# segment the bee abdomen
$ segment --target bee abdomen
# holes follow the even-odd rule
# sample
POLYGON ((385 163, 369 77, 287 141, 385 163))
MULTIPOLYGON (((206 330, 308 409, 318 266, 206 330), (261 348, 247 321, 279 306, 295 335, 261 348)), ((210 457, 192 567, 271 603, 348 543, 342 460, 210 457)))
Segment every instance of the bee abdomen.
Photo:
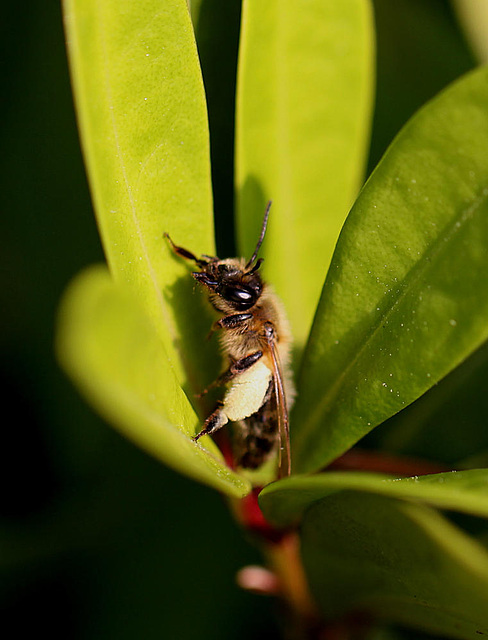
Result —
POLYGON ((276 443, 276 437, 268 439, 260 438, 252 436, 248 436, 246 440, 246 445, 247 449, 237 462, 238 466, 245 469, 257 469, 264 463, 273 451, 276 443))

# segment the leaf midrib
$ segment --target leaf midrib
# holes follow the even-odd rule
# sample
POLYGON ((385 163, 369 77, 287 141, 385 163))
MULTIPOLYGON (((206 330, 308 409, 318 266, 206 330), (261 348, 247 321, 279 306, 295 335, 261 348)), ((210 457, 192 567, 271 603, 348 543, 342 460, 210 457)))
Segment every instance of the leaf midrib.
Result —
MULTIPOLYGON (((120 136, 115 117, 115 113, 116 107, 112 97, 110 66, 108 62, 109 57, 107 52, 106 27, 103 11, 101 8, 101 2, 97 2, 97 8, 100 22, 101 41, 104 65, 105 89, 109 106, 109 116, 112 127, 117 156, 128 198, 132 223, 136 233, 147 268, 150 280, 153 286, 156 301, 166 326, 173 342, 176 338, 176 332, 170 320, 158 282, 143 235, 137 214, 137 208, 133 197, 131 184, 127 174, 120 141, 120 136)), ((141 172, 139 170, 138 179, 140 178, 141 172)))
POLYGON ((481 195, 474 199, 471 205, 462 210, 460 215, 455 216, 450 223, 445 226, 443 230, 428 247, 420 260, 413 265, 402 280, 403 285, 398 296, 391 305, 377 319, 372 328, 369 338, 366 339, 353 357, 342 371, 328 391, 319 398, 309 419, 305 424, 297 440, 297 451, 303 450, 303 443, 307 443, 310 434, 323 417, 329 413, 332 402, 338 395, 350 373, 374 339, 378 332, 392 314, 401 301, 417 284, 442 252, 447 250, 453 237, 476 215, 484 201, 488 200, 485 189, 481 189, 481 195), (323 409, 328 404, 329 409, 323 409))

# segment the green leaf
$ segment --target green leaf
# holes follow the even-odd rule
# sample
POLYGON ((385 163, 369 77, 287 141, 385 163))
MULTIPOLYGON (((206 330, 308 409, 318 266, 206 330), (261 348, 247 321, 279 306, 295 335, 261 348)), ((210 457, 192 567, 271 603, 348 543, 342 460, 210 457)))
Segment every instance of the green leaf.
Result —
POLYGON ((453 7, 457 13, 459 21, 472 48, 481 62, 488 63, 488 6, 486 2, 479 2, 479 0, 452 0, 453 7))
POLYGON ((342 453, 374 427, 416 399, 481 345, 488 338, 488 251, 488 70, 484 67, 456 83, 420 111, 397 137, 363 190, 344 227, 326 281, 299 380, 299 396, 293 420, 295 470, 302 472, 318 469, 342 453))
POLYGON ((366 0, 339 2, 332 0, 309 0, 305 5, 287 0, 245 0, 243 7, 238 76, 236 134, 236 174, 240 255, 250 256, 256 243, 267 199, 273 200, 267 239, 263 248, 265 276, 276 288, 288 311, 297 347, 304 347, 325 276, 341 226, 361 184, 369 134, 373 79, 373 27, 370 3, 366 0))
POLYGON ((316 504, 306 515, 303 527, 302 546, 303 561, 313 593, 326 618, 332 618, 353 609, 410 627, 426 630, 444 637, 475 638, 488 633, 488 555, 486 550, 430 508, 388 499, 383 497, 351 492, 328 498, 316 504))
POLYGON ((199 388, 203 359, 195 361, 195 355, 202 352, 194 346, 210 322, 200 300, 191 299, 192 284, 187 267, 174 257, 162 235, 166 230, 177 243, 198 253, 214 251, 207 119, 203 86, 189 13, 185 0, 147 0, 143 2, 120 2, 116 0, 64 0, 69 56, 82 142, 94 205, 106 255, 114 278, 132 288, 152 319, 180 381, 199 388))
POLYGON ((197 24, 199 19, 202 2, 202 0, 187 0, 187 3, 189 8, 192 21, 194 25, 197 24))
POLYGON ((83 272, 70 286, 61 305, 57 341, 57 350, 61 363, 87 398, 109 422, 142 448, 180 472, 232 496, 242 497, 250 491, 249 482, 233 472, 226 466, 218 449, 210 439, 206 439, 205 446, 195 443, 191 438, 201 427, 199 420, 178 383, 164 346, 152 321, 145 313, 132 292, 113 281, 105 268, 97 267, 83 272))
POLYGON ((488 469, 475 469, 404 478, 394 478, 388 475, 362 472, 328 472, 313 476, 296 476, 271 484, 262 491, 259 498, 261 507, 266 517, 279 526, 286 526, 300 519, 306 509, 316 502, 335 493, 352 490, 367 493, 418 501, 440 508, 452 510, 488 518, 488 469))
POLYGON ((488 397, 485 391, 488 377, 488 343, 484 343, 478 350, 434 387, 412 404, 388 420, 371 435, 375 448, 419 458, 442 461, 450 468, 471 468, 488 466, 488 397), (462 429, 462 438, 458 436, 462 429))

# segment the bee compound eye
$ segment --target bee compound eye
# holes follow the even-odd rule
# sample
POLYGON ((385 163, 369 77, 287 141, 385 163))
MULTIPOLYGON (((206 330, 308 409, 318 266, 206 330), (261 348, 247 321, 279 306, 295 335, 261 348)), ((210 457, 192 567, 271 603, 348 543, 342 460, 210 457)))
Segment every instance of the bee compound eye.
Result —
POLYGON ((253 303, 254 305, 255 297, 254 293, 245 288, 237 286, 227 286, 220 292, 222 297, 231 302, 237 303, 241 306, 252 306, 253 303))
POLYGON ((246 302, 251 300, 253 296, 250 292, 243 289, 236 288, 232 288, 229 292, 229 297, 237 302, 246 302))

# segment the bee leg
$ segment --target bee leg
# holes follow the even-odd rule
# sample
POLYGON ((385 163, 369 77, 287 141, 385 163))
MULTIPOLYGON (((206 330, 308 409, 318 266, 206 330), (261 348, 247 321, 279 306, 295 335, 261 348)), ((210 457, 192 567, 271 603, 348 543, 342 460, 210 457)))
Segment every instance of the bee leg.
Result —
POLYGON ((211 434, 215 432, 224 426, 228 421, 227 416, 223 413, 222 409, 223 403, 219 403, 219 405, 215 411, 207 418, 205 422, 204 427, 199 433, 192 438, 195 442, 199 440, 202 436, 211 434))
POLYGON ((214 323, 214 327, 231 329, 239 326, 240 324, 245 322, 253 317, 253 313, 240 313, 226 316, 214 323))
POLYGON ((202 397, 208 393, 208 391, 216 387, 222 386, 239 374, 245 371, 258 361, 263 355, 262 351, 257 351, 236 361, 213 382, 205 389, 200 393, 195 395, 198 397, 202 397))
POLYGON ((211 383, 204 389, 199 393, 194 395, 197 398, 201 398, 205 396, 209 391, 213 389, 221 386, 225 383, 221 382, 221 376, 220 375, 219 378, 218 378, 211 383))
POLYGON ((224 328, 229 329, 235 328, 253 317, 253 314, 249 313, 241 313, 237 314, 226 316, 215 322, 213 324, 208 335, 207 336, 207 340, 211 338, 212 334, 217 330, 224 328))
POLYGON ((232 363, 228 370, 219 376, 218 380, 220 384, 224 384, 232 379, 237 375, 247 370, 253 365, 262 357, 263 353, 262 351, 257 351, 232 363))

